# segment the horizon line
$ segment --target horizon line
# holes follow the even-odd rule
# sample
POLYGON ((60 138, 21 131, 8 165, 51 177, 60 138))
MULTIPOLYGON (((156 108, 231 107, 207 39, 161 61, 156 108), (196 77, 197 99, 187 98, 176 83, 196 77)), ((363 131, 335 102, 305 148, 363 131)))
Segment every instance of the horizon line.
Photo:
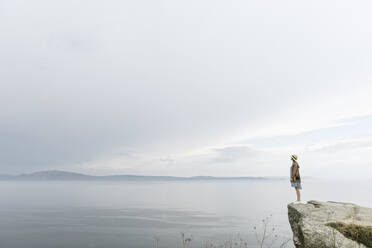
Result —
POLYGON ((0 176, 27 176, 36 175, 42 173, 65 173, 83 176, 94 177, 113 177, 118 176, 149 177, 159 177, 180 178, 195 178, 199 177, 220 178, 256 178, 258 179, 263 178, 261 179, 268 178, 290 178, 287 176, 282 175, 276 176, 250 176, 252 175, 246 176, 248 175, 242 176, 219 176, 205 175, 183 176, 161 175, 154 175, 132 174, 118 174, 98 175, 94 175, 83 173, 65 170, 41 170, 37 171, 24 173, 8 174, 0 174, 0 176))

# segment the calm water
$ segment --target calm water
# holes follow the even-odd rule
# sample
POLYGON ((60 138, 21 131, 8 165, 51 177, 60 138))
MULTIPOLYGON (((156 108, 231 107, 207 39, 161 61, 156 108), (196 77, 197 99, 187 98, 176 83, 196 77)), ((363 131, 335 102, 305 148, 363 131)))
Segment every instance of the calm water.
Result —
MULTIPOLYGON (((253 226, 257 225, 259 232, 261 227, 261 219, 272 214, 270 225, 276 228, 279 239, 290 238, 291 234, 287 218, 287 203, 295 199, 294 190, 290 188, 287 181, 192 181, 188 182, 0 182, 0 247, 13 248, 85 247, 123 248, 151 248, 155 237, 159 238, 159 247, 166 248, 182 247, 180 232, 192 237, 191 247, 201 247, 203 241, 213 240, 218 243, 240 234, 252 247, 256 247, 254 237, 253 226)), ((330 182, 315 180, 310 180, 303 183, 303 200, 313 199, 355 202, 361 205, 372 207, 372 198, 367 198, 372 188, 372 182, 330 182)))

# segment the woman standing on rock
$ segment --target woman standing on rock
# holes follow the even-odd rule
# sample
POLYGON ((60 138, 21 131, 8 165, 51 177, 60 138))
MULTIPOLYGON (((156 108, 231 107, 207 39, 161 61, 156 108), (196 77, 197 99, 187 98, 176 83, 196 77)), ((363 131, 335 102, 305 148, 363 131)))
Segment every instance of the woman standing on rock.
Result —
POLYGON ((301 201, 300 189, 302 189, 301 184, 301 180, 299 170, 299 164, 297 163, 297 159, 298 159, 297 155, 291 155, 292 165, 290 169, 290 178, 291 186, 295 188, 297 197, 297 201, 294 203, 300 203, 301 201))

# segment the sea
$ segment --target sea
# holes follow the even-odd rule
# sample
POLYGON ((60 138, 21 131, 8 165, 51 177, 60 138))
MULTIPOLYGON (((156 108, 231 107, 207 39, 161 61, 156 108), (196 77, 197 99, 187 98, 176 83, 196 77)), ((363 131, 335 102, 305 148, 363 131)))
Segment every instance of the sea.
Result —
MULTIPOLYGON (((0 248, 158 248, 168 248, 259 247, 266 228, 264 247, 293 247, 292 236, 287 214, 287 204, 296 200, 295 191, 290 186, 289 180, 267 179, 263 180, 221 180, 156 181, 0 181, 0 248)), ((312 178, 303 180, 302 201, 310 200, 352 202, 363 206, 372 207, 372 199, 370 195, 372 188, 372 181, 334 181, 312 178)))

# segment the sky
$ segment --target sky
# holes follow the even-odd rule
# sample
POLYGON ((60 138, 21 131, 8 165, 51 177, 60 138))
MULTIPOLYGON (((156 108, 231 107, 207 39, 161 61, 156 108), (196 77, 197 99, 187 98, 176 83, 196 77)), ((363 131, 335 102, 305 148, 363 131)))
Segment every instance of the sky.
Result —
POLYGON ((369 178, 372 172, 372 77, 372 18, 370 1, 283 1, 157 0, 120 1, 74 0, 0 0, 0 174, 12 174, 42 170, 66 170, 96 175, 125 174, 188 176, 204 175, 221 176, 285 176, 289 174, 290 154, 298 154, 302 175, 329 178, 369 178))

